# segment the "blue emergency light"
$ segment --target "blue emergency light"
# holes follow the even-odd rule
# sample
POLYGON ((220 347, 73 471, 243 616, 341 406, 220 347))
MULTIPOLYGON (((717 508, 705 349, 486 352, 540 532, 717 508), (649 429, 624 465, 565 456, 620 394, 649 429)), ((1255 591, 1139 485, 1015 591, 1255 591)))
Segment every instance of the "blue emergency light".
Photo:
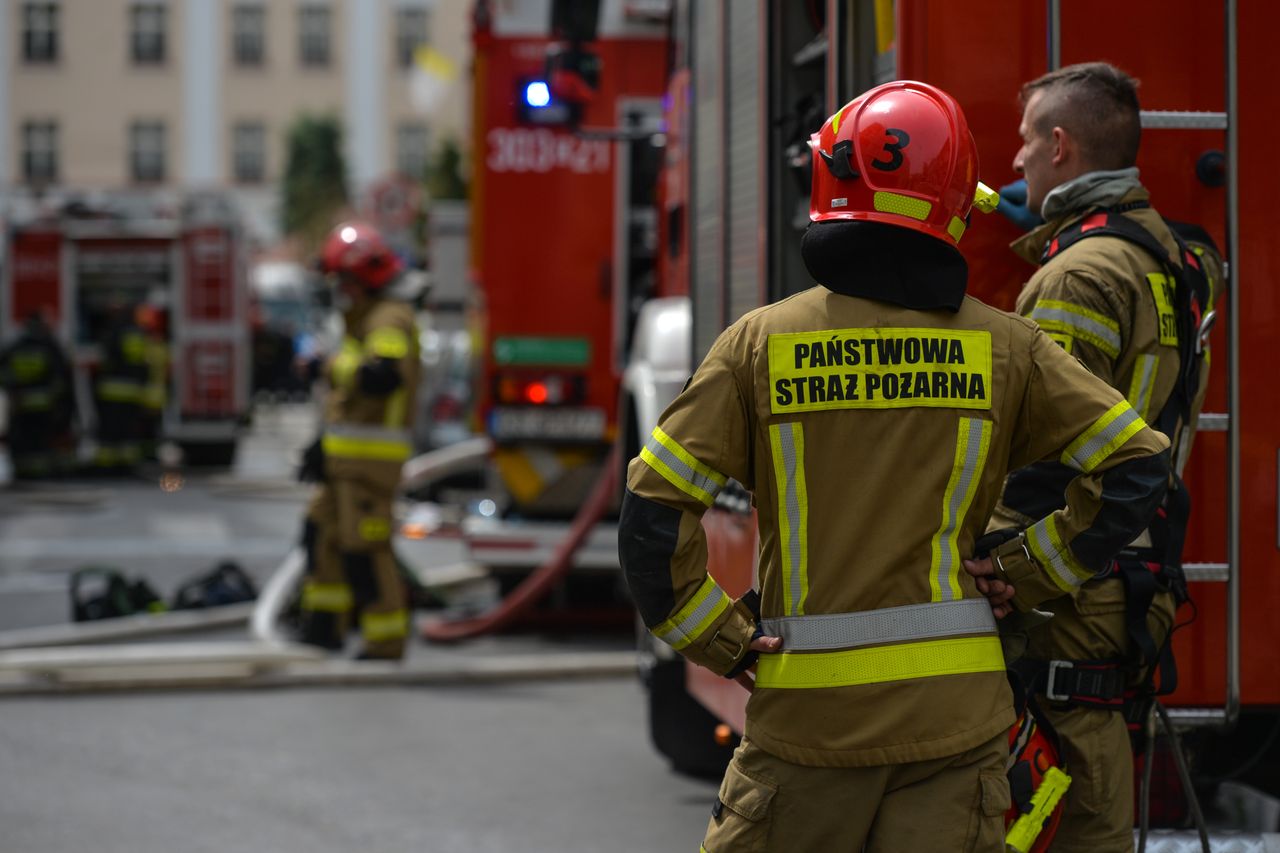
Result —
POLYGON ((526 84, 524 95, 525 102, 532 108, 542 108, 548 106, 551 102, 551 94, 547 82, 540 80, 536 80, 526 84))

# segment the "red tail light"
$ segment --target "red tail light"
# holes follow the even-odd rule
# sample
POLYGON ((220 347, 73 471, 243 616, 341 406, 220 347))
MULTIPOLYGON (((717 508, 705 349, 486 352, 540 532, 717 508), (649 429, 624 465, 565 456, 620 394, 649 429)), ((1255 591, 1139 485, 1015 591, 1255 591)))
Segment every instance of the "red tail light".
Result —
POLYGON ((494 398, 499 405, 580 405, 586 399, 586 376, 570 374, 539 374, 535 375, 506 373, 500 373, 494 377, 494 398))

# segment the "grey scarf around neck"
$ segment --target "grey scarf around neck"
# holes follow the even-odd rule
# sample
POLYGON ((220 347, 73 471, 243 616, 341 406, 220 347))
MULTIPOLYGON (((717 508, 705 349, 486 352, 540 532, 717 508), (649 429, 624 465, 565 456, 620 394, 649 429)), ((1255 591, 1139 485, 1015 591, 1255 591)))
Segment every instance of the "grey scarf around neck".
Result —
POLYGON ((1107 207, 1117 204, 1126 194, 1141 187, 1138 167, 1117 170, 1088 172, 1055 188, 1047 194, 1042 204, 1041 215, 1047 222, 1063 215, 1097 206, 1107 207))

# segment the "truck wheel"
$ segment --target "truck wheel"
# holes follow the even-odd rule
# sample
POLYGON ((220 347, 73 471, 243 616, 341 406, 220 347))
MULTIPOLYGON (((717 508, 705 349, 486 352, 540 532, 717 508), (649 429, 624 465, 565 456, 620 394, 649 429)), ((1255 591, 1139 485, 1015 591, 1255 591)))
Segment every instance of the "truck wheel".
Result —
POLYGON ((715 742, 715 729, 722 722, 708 711, 687 692, 685 681, 685 663, 683 659, 656 661, 648 675, 650 732, 655 748, 670 761, 674 771, 699 778, 719 780, 723 775, 739 739, 736 735, 729 745, 721 746, 715 742))
POLYGON ((181 442, 180 446, 183 454, 183 464, 190 467, 230 467, 234 462, 237 446, 236 441, 222 441, 218 442, 181 442))

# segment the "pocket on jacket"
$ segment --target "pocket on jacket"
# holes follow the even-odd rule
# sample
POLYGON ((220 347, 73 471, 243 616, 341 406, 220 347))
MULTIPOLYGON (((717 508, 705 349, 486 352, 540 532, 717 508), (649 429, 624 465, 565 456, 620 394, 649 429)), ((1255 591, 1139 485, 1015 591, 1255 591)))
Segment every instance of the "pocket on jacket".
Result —
POLYGON ((735 757, 728 767, 718 795, 718 800, 703 843, 705 853, 758 853, 765 850, 768 838, 770 805, 778 786, 752 777, 741 770, 735 757))
POLYGON ((1075 607, 1081 615, 1099 615, 1123 613, 1125 609, 1125 598, 1124 585, 1117 577, 1089 583, 1082 587, 1075 600, 1075 607))

